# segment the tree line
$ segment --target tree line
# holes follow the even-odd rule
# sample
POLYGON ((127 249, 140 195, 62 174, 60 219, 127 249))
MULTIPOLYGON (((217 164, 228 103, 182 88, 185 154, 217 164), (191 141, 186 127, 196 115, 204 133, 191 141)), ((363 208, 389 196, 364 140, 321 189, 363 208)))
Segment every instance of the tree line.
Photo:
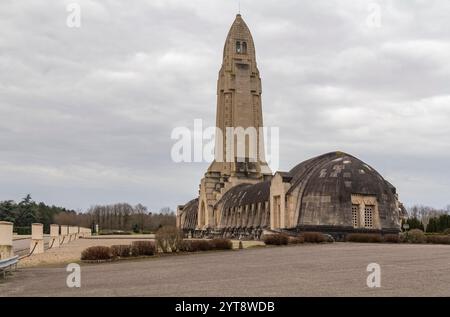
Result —
MULTIPOLYGON (((9 221, 14 223, 14 228, 18 233, 25 234, 29 233, 31 224, 36 222, 44 224, 44 232, 49 232, 49 227, 52 223, 85 227, 92 228, 94 232, 97 224, 102 231, 111 231, 154 232, 159 228, 168 225, 175 225, 176 221, 175 213, 169 207, 165 207, 156 213, 148 211, 147 207, 140 204, 133 206, 127 203, 121 203, 106 205, 94 205, 85 212, 77 212, 63 207, 53 206, 49 206, 42 202, 38 203, 32 200, 29 194, 19 202, 9 200, 0 202, 0 221, 9 221)), ((407 223, 410 229, 420 229, 427 232, 443 232, 450 227, 450 205, 443 209, 437 209, 426 206, 416 205, 408 208, 409 217, 402 224, 407 223)))
POLYGON ((97 224, 102 232, 107 232, 122 231, 139 233, 154 232, 159 228, 168 225, 175 225, 176 221, 175 213, 169 207, 165 207, 156 213, 148 211, 147 207, 140 204, 133 206, 126 203, 120 203, 108 205, 97 205, 90 208, 85 212, 78 212, 61 207, 51 206, 47 206, 44 202, 37 203, 32 200, 31 195, 28 195, 17 203, 11 200, 0 202, 0 221, 9 221, 14 223, 15 231, 21 234, 29 234, 31 224, 36 222, 44 224, 44 232, 48 233, 50 224, 54 223, 62 225, 69 225, 92 228, 94 232, 97 224))
POLYGON ((127 203, 119 203, 108 205, 97 205, 90 208, 84 213, 61 213, 55 216, 55 223, 59 224, 80 225, 78 226, 90 227, 95 231, 95 225, 98 225, 101 231, 106 232, 121 231, 139 233, 146 233, 155 232, 157 229, 167 225, 174 226, 176 223, 176 217, 174 212, 168 207, 162 208, 158 213, 150 212, 146 207, 141 204, 133 206, 127 203))
POLYGON ((43 203, 44 202, 37 203, 32 200, 31 196, 29 194, 18 203, 12 200, 2 201, 0 203, 0 220, 5 221, 14 222, 14 231, 23 234, 29 234, 31 225, 33 223, 42 223, 44 226, 44 231, 48 233, 50 224, 52 224, 56 215, 63 213, 75 213, 75 211, 66 209, 66 208, 54 206, 49 206, 43 203))

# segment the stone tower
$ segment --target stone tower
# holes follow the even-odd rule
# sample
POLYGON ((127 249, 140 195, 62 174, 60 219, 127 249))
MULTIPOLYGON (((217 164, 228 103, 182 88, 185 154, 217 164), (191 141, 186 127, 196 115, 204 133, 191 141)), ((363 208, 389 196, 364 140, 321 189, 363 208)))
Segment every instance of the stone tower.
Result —
POLYGON ((216 134, 215 159, 210 166, 201 181, 200 188, 198 210, 198 220, 197 229, 203 230, 212 227, 217 227, 218 216, 214 214, 214 205, 224 193, 234 186, 243 183, 256 183, 272 178, 272 173, 264 159, 264 143, 263 134, 260 130, 263 126, 263 121, 261 103, 261 81, 256 62, 255 46, 249 29, 239 13, 230 29, 224 46, 222 67, 219 72, 217 88, 217 101, 216 126, 222 135, 216 134), (244 132, 238 137, 239 129, 244 132), (230 133, 230 128, 237 129, 230 133))

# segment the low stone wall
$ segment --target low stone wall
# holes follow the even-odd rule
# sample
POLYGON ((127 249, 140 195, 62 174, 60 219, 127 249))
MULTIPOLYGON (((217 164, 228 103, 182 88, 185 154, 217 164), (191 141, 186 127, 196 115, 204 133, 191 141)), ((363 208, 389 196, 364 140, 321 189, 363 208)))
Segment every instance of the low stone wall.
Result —
MULTIPOLYGON (((48 249, 58 248, 63 244, 65 244, 75 240, 81 237, 87 237, 91 236, 92 232, 90 228, 86 228, 75 226, 60 225, 56 224, 50 224, 50 240, 48 245, 48 249)), ((0 221, 0 259, 6 259, 14 256, 13 244, 13 223, 10 222, 0 221)), ((33 223, 31 226, 31 236, 27 236, 26 239, 30 239, 29 253, 27 256, 43 253, 46 251, 44 243, 43 224, 39 223, 33 223)), ((14 237, 17 241, 18 236, 14 237)))

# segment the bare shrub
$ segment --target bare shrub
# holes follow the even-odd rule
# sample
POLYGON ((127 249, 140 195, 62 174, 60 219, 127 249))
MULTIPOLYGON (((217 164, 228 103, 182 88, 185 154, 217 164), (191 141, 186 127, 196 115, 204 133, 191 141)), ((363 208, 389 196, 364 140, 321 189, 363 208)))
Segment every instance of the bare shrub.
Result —
POLYGON ((400 241, 400 236, 397 234, 385 234, 383 237, 383 242, 390 243, 399 243, 400 241))
POLYGON ((232 241, 230 239, 218 238, 219 239, 214 239, 210 242, 212 245, 213 249, 218 250, 231 250, 233 247, 232 241))
POLYGON ((228 239, 218 238, 217 239, 207 240, 182 240, 179 244, 179 251, 186 252, 211 251, 209 250, 231 250, 233 247, 232 241, 228 239))
POLYGON ((289 238, 287 235, 283 234, 269 234, 263 236, 263 240, 266 245, 287 245, 288 243, 289 238))
POLYGON ((114 256, 119 257, 127 257, 131 256, 132 249, 131 245, 115 245, 111 246, 111 248, 112 251, 114 256))
POLYGON ((133 256, 151 256, 155 254, 156 250, 155 243, 151 241, 133 241, 131 247, 131 252, 133 256))
POLYGON ((353 234, 348 234, 346 237, 346 241, 351 242, 370 243, 379 243, 383 241, 381 234, 363 233, 351 233, 353 234))
POLYGON ((193 252, 200 251, 208 251, 213 249, 213 244, 212 246, 211 241, 205 240, 191 240, 191 247, 193 252))
POLYGON ((288 242, 288 244, 301 244, 305 242, 305 240, 303 236, 300 236, 296 237, 289 237, 288 242))
POLYGON ((450 236, 446 235, 429 235, 427 236, 426 237, 426 242, 432 244, 450 244, 450 236))
POLYGON ((208 251, 213 249, 213 244, 212 246, 211 240, 184 240, 180 243, 179 249, 180 251, 187 252, 208 251))
POLYGON ((179 247, 179 251, 184 252, 193 252, 192 241, 193 240, 182 240, 180 243, 179 247))
POLYGON ((322 233, 318 232, 303 232, 301 236, 304 238, 304 242, 313 243, 321 243, 326 242, 328 241, 328 237, 322 233))
POLYGON ((173 226, 166 226, 159 229, 156 234, 156 242, 158 247, 165 253, 172 252, 176 252, 179 250, 181 241, 183 240, 183 236, 181 231, 177 228, 173 226))
POLYGON ((426 242, 426 238, 424 233, 422 230, 418 229, 413 229, 409 231, 408 231, 406 235, 406 238, 407 242, 412 243, 424 243, 426 242))

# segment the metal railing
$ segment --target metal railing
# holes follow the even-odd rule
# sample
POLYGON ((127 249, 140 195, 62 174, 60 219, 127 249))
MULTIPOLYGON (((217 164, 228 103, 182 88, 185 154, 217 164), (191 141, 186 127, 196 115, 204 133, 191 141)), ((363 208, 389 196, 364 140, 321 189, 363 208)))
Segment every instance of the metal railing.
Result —
POLYGON ((4 273, 3 274, 3 277, 6 278, 6 274, 7 272, 12 270, 13 267, 15 271, 16 267, 17 269, 17 264, 19 260, 19 256, 14 256, 14 257, 2 260, 0 260, 0 272, 4 273))

